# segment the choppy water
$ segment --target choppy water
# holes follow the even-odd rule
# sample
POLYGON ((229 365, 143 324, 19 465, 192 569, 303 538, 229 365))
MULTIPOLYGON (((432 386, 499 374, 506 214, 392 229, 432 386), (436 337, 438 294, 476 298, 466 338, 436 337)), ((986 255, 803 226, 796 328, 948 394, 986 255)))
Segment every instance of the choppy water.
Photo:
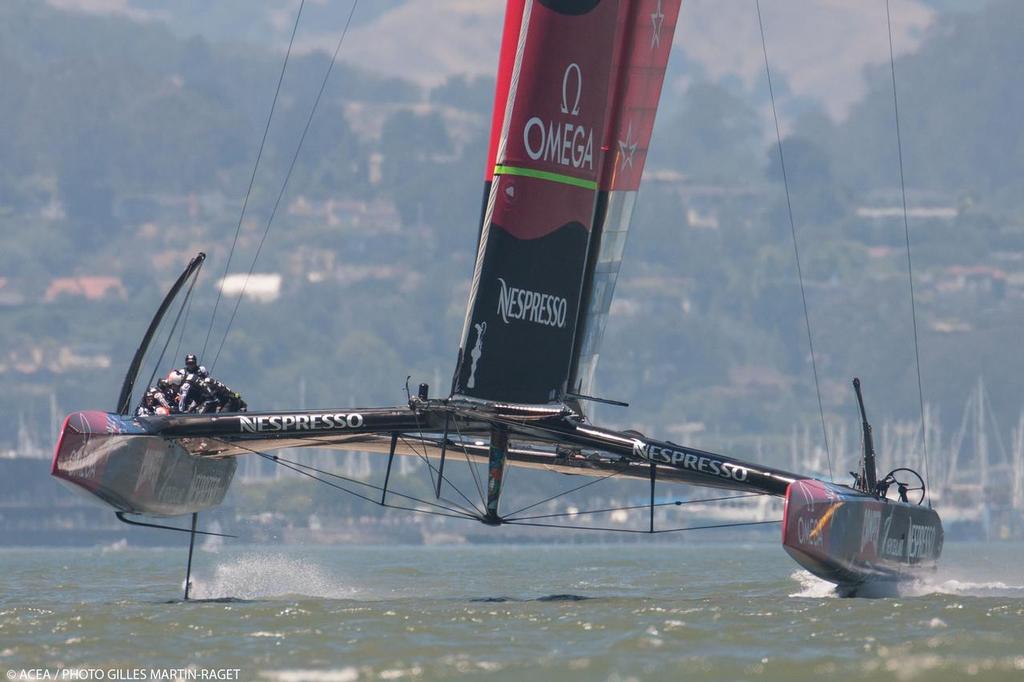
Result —
POLYGON ((643 543, 615 545, 424 547, 248 548, 196 553, 195 602, 179 602, 185 551, 116 548, 88 550, 0 550, 0 668, 9 671, 73 667, 127 670, 142 668, 239 668, 239 679, 336 682, 369 679, 627 680, 632 679, 781 680, 861 679, 886 680, 1024 680, 1024 545, 946 545, 944 569, 893 599, 841 599, 825 584, 797 570, 778 546, 665 545, 643 543))

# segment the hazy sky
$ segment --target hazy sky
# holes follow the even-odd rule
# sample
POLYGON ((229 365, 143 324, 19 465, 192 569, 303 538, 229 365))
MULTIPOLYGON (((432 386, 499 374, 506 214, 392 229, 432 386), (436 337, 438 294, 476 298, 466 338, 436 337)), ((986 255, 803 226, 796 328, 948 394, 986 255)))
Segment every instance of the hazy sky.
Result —
MULTIPOLYGON (((864 93, 863 68, 888 61, 885 0, 763 0, 762 8, 772 68, 796 96, 818 100, 834 118, 843 118, 849 106, 864 93)), ((356 13, 378 15, 354 27, 347 38, 340 58, 374 70, 432 85, 455 73, 490 75, 494 73, 505 2, 496 0, 408 0, 386 10, 362 3, 356 13)), ((760 88, 765 76, 754 0, 684 0, 675 44, 712 79, 731 78, 749 88, 760 88)), ((298 41, 303 49, 333 49, 351 1, 347 0, 307 0, 307 12, 318 19, 301 26, 298 41)), ((892 0, 894 46, 897 54, 914 51, 935 15, 921 0, 892 0)), ((298 0, 265 1, 239 4, 239 22, 264 22, 274 34, 268 41, 277 49, 285 46, 298 0), (245 5, 252 8, 247 17, 245 5)), ((167 11, 165 2, 140 3, 129 0, 48 0, 52 5, 89 11, 125 14, 133 18, 174 22, 179 11, 167 11)), ((675 73, 675 87, 684 88, 691 74, 675 73)), ((190 30, 206 31, 201 24, 189 24, 190 30)))

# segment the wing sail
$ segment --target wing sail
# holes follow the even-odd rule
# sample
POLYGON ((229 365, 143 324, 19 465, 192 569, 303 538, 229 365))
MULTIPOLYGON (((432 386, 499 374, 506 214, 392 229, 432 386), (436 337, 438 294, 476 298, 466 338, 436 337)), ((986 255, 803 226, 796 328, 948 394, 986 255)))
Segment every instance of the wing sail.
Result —
MULTIPOLYGON (((486 400, 540 404, 558 401, 565 393, 602 156, 600 146, 605 125, 618 7, 615 1, 526 0, 518 27, 506 22, 506 33, 518 29, 515 58, 511 60, 505 109, 495 147, 492 184, 488 197, 462 340, 454 393, 486 400)), ((520 1, 510 0, 509 14, 515 13, 520 1)), ((499 98, 504 79, 499 75, 499 98)))
MULTIPOLYGON (((607 208, 624 211, 626 225, 641 173, 680 0, 509 0, 500 62, 481 233, 452 394, 482 400, 537 404, 563 402, 566 392, 578 388, 569 378, 590 371, 590 363, 577 372, 580 349, 595 356, 610 298, 608 270, 598 268, 601 239, 594 236, 606 225, 607 208), (626 158, 613 141, 626 132, 631 149, 626 158), (613 203, 608 198, 614 189, 626 192, 613 203), (601 295, 593 295, 594 286, 606 287, 601 295)), ((625 233, 620 220, 609 233, 625 233)), ((617 275, 621 249, 612 265, 617 275)))

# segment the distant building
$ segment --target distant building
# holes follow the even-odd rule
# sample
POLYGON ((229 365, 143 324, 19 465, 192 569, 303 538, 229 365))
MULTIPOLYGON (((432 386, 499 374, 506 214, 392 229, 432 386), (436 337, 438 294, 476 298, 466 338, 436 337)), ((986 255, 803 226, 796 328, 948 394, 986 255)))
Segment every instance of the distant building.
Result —
POLYGON ((985 265, 975 265, 971 266, 955 265, 944 269, 936 286, 937 290, 944 293, 959 292, 966 292, 991 294, 999 298, 1003 297, 1006 292, 1007 273, 1002 269, 985 265))
POLYGON ((112 365, 112 360, 104 347, 96 344, 76 344, 57 346, 37 346, 6 349, 0 355, 0 374, 33 375, 39 373, 50 373, 57 374, 104 369, 109 369, 112 365))
POLYGON ((934 320, 929 323, 929 328, 934 332, 947 334, 960 333, 964 333, 972 331, 972 327, 968 322, 955 318, 948 319, 938 319, 934 320))
POLYGON ((96 349, 85 346, 61 346, 58 350, 56 356, 51 363, 51 370, 58 373, 88 370, 109 369, 112 364, 110 356, 96 349))
POLYGON ((864 250, 871 259, 881 259, 890 257, 897 252, 893 247, 885 246, 868 246, 864 250))
POLYGON ((63 296, 74 297, 82 297, 88 300, 95 301, 110 297, 115 297, 123 300, 128 298, 127 291, 119 277, 107 276, 81 276, 77 277, 65 277, 52 280, 44 295, 44 302, 50 303, 63 296))
MULTIPOLYGON (((956 219, 959 214, 957 207, 941 206, 935 207, 909 207, 906 211, 907 219, 934 220, 942 220, 951 221, 956 219)), ((902 206, 885 206, 881 207, 858 207, 855 214, 860 218, 874 220, 881 220, 902 219, 904 215, 904 210, 902 206)))
POLYGON ((244 295, 247 299, 261 303, 269 303, 278 299, 281 293, 282 277, 279 273, 253 273, 252 275, 240 274, 231 274, 220 280, 218 285, 223 295, 233 297, 244 295))

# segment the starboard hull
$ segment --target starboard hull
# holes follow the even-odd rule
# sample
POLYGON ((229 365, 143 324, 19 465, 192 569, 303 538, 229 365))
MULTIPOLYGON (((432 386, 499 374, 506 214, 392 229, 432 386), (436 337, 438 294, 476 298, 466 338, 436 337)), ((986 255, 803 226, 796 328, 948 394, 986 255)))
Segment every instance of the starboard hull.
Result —
POLYGON ((154 516, 176 516, 200 511, 217 506, 223 501, 236 469, 236 459, 193 456, 179 445, 160 436, 150 435, 129 417, 95 411, 73 413, 65 420, 55 453, 51 474, 74 490, 99 500, 117 511, 154 516))
POLYGON ((935 569, 943 544, 943 530, 938 514, 928 507, 877 498, 844 486, 806 479, 792 482, 787 490, 783 529, 783 546, 794 560, 814 575, 848 589, 871 583, 912 579, 935 569))

